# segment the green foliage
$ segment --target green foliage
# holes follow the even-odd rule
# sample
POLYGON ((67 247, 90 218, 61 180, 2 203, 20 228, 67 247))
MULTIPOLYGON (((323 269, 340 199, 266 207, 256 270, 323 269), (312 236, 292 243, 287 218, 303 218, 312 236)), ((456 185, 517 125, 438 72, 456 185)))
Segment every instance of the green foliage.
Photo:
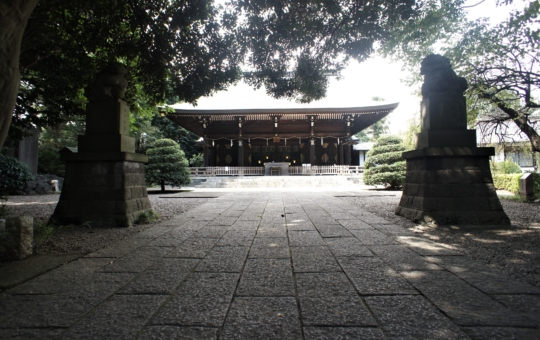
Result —
POLYGON ((388 188, 395 189, 401 187, 405 178, 406 164, 402 157, 402 152, 407 150, 400 137, 394 136, 383 136, 378 139, 372 149, 367 153, 363 180, 366 185, 382 185, 388 188))
POLYGON ((20 56, 21 84, 11 132, 23 131, 25 127, 32 123, 38 126, 48 126, 71 120, 76 116, 83 116, 86 102, 83 89, 108 62, 117 61, 126 64, 131 70, 132 78, 125 97, 132 112, 132 124, 140 117, 148 116, 149 109, 169 98, 179 101, 195 103, 198 98, 209 95, 237 81, 241 74, 239 66, 243 54, 233 37, 234 31, 226 28, 220 20, 217 8, 212 1, 146 0, 120 1, 98 0, 61 0, 51 3, 40 1, 30 17, 24 34, 20 56))
POLYGON ((34 178, 29 168, 24 164, 18 161, 17 159, 0 154, 0 195, 13 194, 17 192, 17 190, 24 189, 27 182, 33 180, 34 178))
POLYGON ((52 126, 43 127, 38 139, 38 172, 44 174, 54 174, 63 177, 65 174, 65 163, 60 160, 59 150, 65 147, 77 147, 78 143, 78 135, 84 134, 85 130, 85 123, 84 118, 80 117, 71 121, 52 126))
POLYGON ((493 182, 496 189, 501 190, 506 190, 511 192, 515 194, 519 194, 520 189, 519 180, 522 176, 522 174, 493 174, 493 182))
POLYGON ((145 168, 145 176, 147 185, 160 185, 163 192, 165 189, 165 185, 180 186, 191 183, 188 165, 188 161, 177 143, 170 139, 160 139, 151 144, 147 152, 149 159, 148 165, 145 168))
POLYGON ((414 117, 408 120, 408 125, 407 130, 402 134, 403 138, 404 144, 407 150, 412 150, 416 148, 416 135, 421 132, 421 125, 419 119, 419 115, 417 112, 417 114, 413 116, 414 117))
POLYGON ((148 224, 156 222, 160 218, 159 214, 158 214, 152 210, 148 210, 146 211, 145 211, 140 214, 135 222, 135 224, 148 224))
MULTIPOLYGON (((300 102, 308 102, 322 98, 326 93, 328 82, 327 74, 336 74, 352 59, 364 61, 372 54, 377 46, 395 45, 392 32, 408 30, 420 33, 437 31, 431 28, 420 31, 415 22, 437 10, 438 0, 422 0, 412 1, 388 0, 383 2, 373 1, 281 1, 252 0, 254 1, 232 1, 226 8, 225 19, 235 26, 238 32, 238 41, 249 54, 248 65, 252 71, 244 74, 248 83, 258 88, 265 86, 268 94, 278 98, 290 98, 300 102)), ((445 15, 432 16, 431 23, 454 20, 445 15)), ((461 1, 443 1, 452 5, 453 9, 458 10, 461 1)), ((420 35, 415 41, 424 39, 420 35)))
POLYGON ((165 138, 173 140, 179 144, 181 149, 184 151, 186 158, 191 159, 192 156, 197 153, 195 144, 199 137, 191 132, 179 126, 164 116, 155 115, 152 119, 151 123, 157 130, 149 136, 149 141, 150 143, 157 139, 161 139, 165 138))
MULTIPOLYGON (((369 142, 377 140, 381 135, 388 133, 389 129, 389 125, 387 121, 387 116, 374 124, 355 134, 355 138, 356 137, 362 142, 369 142)), ((376 96, 372 97, 372 101, 379 102, 384 102, 385 100, 384 98, 376 96)))
POLYGON ((507 161, 499 162, 490 162, 490 167, 493 175, 494 174, 521 174, 522 172, 521 167, 517 164, 509 160, 505 160, 507 161))
POLYGON ((199 154, 195 154, 189 159, 189 163, 190 167, 203 167, 204 165, 204 155, 201 153, 197 153, 199 154))
POLYGON ((359 132, 355 136, 362 142, 368 142, 377 140, 381 135, 388 133, 389 129, 389 124, 387 121, 387 116, 374 124, 359 132))
POLYGON ((36 244, 42 244, 46 242, 52 238, 57 228, 54 226, 50 224, 41 221, 37 221, 34 225, 34 240, 36 244))

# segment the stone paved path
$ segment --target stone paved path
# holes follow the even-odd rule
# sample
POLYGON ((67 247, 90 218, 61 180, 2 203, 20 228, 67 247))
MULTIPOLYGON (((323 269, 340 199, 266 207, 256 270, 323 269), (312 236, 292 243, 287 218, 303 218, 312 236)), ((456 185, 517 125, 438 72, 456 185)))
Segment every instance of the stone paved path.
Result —
POLYGON ((79 339, 425 339, 540 339, 540 289, 504 276, 432 241, 420 237, 329 194, 280 192, 250 193, 242 192, 225 195, 125 241, 120 242, 31 280, 0 295, 0 338, 79 339))

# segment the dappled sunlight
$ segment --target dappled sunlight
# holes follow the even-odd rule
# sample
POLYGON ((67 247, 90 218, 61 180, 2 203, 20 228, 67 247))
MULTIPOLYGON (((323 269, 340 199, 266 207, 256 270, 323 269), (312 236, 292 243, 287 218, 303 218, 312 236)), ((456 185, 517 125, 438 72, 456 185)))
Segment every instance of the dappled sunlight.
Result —
POLYGON ((430 253, 447 252, 452 247, 446 246, 442 244, 433 242, 424 238, 419 237, 405 236, 397 236, 397 240, 402 243, 413 248, 429 251, 430 253))
POLYGON ((15 206, 34 205, 41 205, 56 204, 59 202, 55 201, 37 202, 36 201, 28 202, 9 202, 10 201, 6 202, 7 207, 8 206, 15 206))
POLYGON ((471 240, 482 243, 489 244, 501 243, 504 242, 500 240, 484 239, 479 238, 475 237, 472 237, 471 240))
POLYGON ((422 271, 403 271, 399 274, 407 279, 421 279, 425 277, 426 276, 426 272, 422 271))
POLYGON ((515 252, 520 253, 526 255, 533 255, 533 252, 526 250, 515 250, 515 252))

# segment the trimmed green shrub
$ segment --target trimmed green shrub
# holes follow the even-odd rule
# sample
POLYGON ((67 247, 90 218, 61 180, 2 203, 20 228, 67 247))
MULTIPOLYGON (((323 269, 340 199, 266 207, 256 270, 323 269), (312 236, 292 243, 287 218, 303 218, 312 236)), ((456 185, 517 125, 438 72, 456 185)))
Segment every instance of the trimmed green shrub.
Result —
POLYGON ((180 186, 191 183, 188 165, 188 161, 177 143, 170 139, 160 139, 151 144, 147 152, 149 159, 148 165, 145 168, 145 177, 147 185, 161 185, 161 191, 165 191, 165 185, 180 186))
POLYGON ((27 165, 20 162, 17 159, 0 154, 0 195, 4 194, 13 194, 20 190, 25 189, 27 182, 34 180, 34 177, 31 172, 27 165))
POLYGON ((402 158, 402 153, 406 148, 401 138, 396 136, 383 136, 378 139, 371 150, 367 153, 363 180, 366 185, 382 185, 388 188, 393 189, 400 188, 404 182, 406 170, 406 163, 402 158))
POLYGON ((521 167, 517 164, 509 160, 505 160, 507 161, 499 162, 490 162, 490 164, 491 170, 493 174, 521 174, 522 172, 521 167))
POLYGON ((522 176, 522 174, 499 174, 493 173, 493 182, 496 189, 501 190, 506 190, 511 192, 515 194, 519 194, 520 188, 519 184, 519 180, 522 176))

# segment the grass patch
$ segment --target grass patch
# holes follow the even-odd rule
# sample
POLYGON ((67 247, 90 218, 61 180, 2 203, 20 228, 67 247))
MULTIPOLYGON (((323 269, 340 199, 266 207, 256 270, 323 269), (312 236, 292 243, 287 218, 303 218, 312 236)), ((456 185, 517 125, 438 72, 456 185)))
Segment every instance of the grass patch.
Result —
POLYGON ((512 196, 499 196, 500 199, 503 199, 515 202, 526 203, 530 203, 533 201, 522 196, 520 195, 514 195, 512 196))
POLYGON ((156 222, 159 218, 161 216, 152 210, 148 210, 140 214, 135 222, 135 224, 148 224, 156 222))
POLYGON ((38 221, 34 223, 34 243, 39 245, 44 243, 51 239, 53 235, 58 227, 56 227, 51 224, 42 221, 38 221))

